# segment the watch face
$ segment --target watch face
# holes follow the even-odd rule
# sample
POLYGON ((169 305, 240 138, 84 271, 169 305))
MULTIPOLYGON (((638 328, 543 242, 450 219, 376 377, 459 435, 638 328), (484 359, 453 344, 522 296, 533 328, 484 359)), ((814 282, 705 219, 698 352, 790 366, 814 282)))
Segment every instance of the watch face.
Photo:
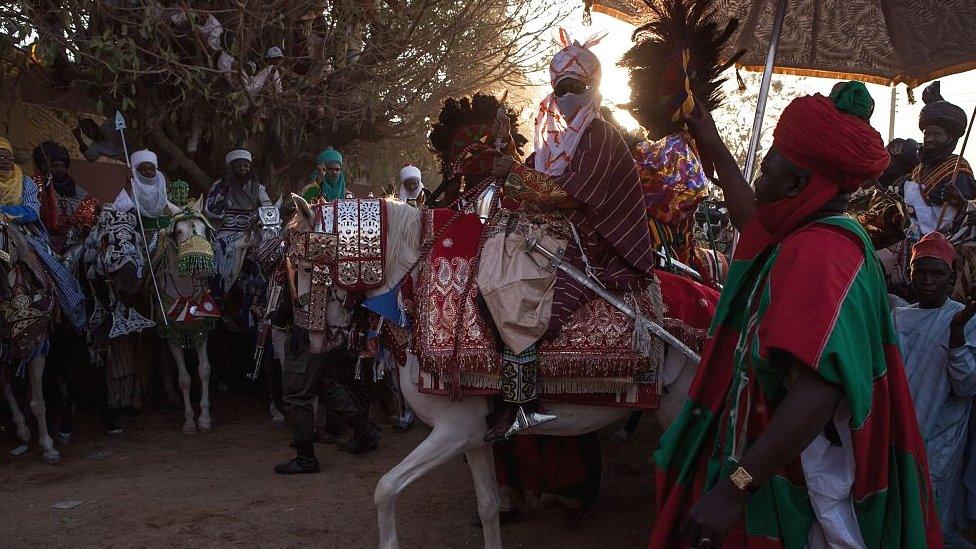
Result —
POLYGON ((751 487, 753 479, 749 473, 739 466, 731 475, 730 480, 739 490, 748 491, 751 487))

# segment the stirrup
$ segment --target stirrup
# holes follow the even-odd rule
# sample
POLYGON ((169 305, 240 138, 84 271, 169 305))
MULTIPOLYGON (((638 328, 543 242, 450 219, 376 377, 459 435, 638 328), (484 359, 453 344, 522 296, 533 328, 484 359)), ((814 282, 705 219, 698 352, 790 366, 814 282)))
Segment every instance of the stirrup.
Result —
POLYGON ((535 426, 557 419, 557 416, 550 414, 545 414, 538 412, 527 412, 520 404, 516 413, 515 419, 511 427, 505 433, 503 440, 507 440, 520 432, 535 426))

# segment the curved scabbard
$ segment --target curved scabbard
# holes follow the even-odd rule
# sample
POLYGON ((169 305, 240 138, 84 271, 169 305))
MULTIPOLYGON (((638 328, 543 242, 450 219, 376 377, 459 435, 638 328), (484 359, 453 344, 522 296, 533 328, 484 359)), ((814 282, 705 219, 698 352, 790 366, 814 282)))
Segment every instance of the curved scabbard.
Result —
POLYGON ((635 308, 622 299, 608 291, 599 284, 577 268, 564 262, 560 256, 542 246, 539 241, 539 236, 535 235, 527 238, 525 242, 525 249, 526 253, 536 252, 542 255, 550 261, 550 266, 560 270, 592 291, 611 305, 635 320, 635 330, 641 325, 696 363, 700 363, 700 355, 693 350, 658 324, 643 315, 639 315, 635 308))

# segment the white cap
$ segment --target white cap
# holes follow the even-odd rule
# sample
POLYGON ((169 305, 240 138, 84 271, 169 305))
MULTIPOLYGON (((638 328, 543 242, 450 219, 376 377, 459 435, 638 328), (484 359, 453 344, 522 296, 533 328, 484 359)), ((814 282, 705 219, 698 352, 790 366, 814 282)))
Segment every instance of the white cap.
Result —
POLYGON ((283 52, 281 48, 277 46, 273 46, 268 49, 266 53, 266 59, 279 58, 284 58, 283 52))
POLYGON ((420 169, 412 165, 408 165, 400 170, 399 175, 399 181, 402 185, 407 179, 416 179, 421 182, 421 186, 423 185, 422 180, 422 175, 420 169))
POLYGON ((154 167, 158 168, 158 159, 155 153, 147 149, 143 149, 133 153, 130 160, 131 165, 133 169, 138 168, 138 166, 146 162, 151 163, 154 167))
POLYGON ((225 161, 228 165, 235 160, 243 159, 248 161, 252 161, 252 156, 250 152, 244 149, 237 149, 235 150, 229 151, 225 157, 225 161))

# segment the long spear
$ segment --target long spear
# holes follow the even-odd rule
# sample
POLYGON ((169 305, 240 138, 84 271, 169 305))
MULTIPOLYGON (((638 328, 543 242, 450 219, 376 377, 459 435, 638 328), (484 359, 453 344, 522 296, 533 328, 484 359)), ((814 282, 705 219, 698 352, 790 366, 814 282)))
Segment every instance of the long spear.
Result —
MULTIPOLYGON (((165 308, 163 304, 155 275, 150 252, 142 218, 142 213, 137 194, 137 187, 133 180, 132 190, 134 199, 133 201, 136 208, 138 224, 142 238, 152 285, 160 310, 164 325, 168 328, 168 321, 165 308)), ((132 173, 132 166, 127 148, 127 144, 124 131, 126 127, 126 122, 121 112, 117 111, 115 118, 115 125, 116 129, 120 134, 126 163, 129 169, 132 173)), ((133 173, 132 178, 136 177, 133 173)))

